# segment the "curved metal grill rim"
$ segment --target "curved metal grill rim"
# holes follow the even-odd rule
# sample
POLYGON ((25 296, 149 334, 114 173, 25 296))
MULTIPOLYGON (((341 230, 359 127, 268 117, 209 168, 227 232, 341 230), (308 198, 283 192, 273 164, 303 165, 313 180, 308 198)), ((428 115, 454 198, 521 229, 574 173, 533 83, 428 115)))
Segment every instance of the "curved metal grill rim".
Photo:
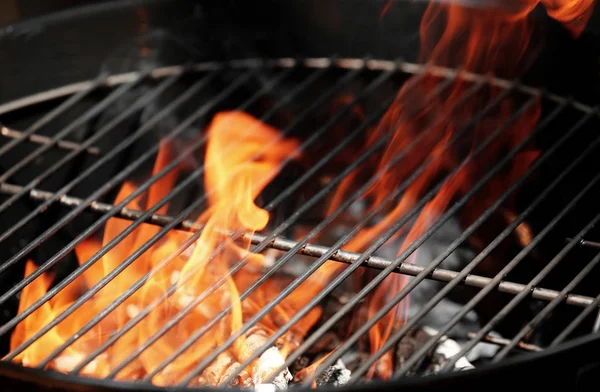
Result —
MULTIPOLYGON (((439 66, 407 62, 401 59, 395 60, 348 58, 333 59, 328 57, 299 59, 287 57, 285 58, 267 59, 255 58, 232 60, 227 62, 232 69, 251 69, 260 67, 265 65, 273 67, 286 68, 302 65, 307 68, 325 68, 333 66, 343 69, 353 69, 364 68, 374 71, 389 71, 394 70, 409 74, 419 74, 427 72, 434 76, 448 78, 459 77, 464 80, 474 82, 483 81, 495 86, 505 88, 513 87, 518 91, 533 95, 538 95, 557 103, 569 102, 570 106, 585 113, 593 112, 594 108, 581 102, 514 81, 500 78, 490 75, 485 75, 439 66)), ((59 87, 54 89, 23 97, 0 105, 0 115, 8 113, 25 107, 74 94, 94 87, 98 80, 88 80, 59 87)), ((184 65, 174 65, 156 68, 149 73, 148 77, 155 79, 160 79, 189 72, 201 72, 215 70, 222 66, 224 62, 212 61, 192 64, 189 68, 184 65)), ((102 87, 112 87, 135 81, 145 70, 140 70, 120 74, 108 75, 102 74, 97 78, 102 80, 102 87)))

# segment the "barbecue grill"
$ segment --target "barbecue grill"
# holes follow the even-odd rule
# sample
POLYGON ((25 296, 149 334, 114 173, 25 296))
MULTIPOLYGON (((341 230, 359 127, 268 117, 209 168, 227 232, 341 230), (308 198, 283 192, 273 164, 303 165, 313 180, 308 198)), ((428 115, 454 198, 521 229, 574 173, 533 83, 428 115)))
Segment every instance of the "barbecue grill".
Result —
MULTIPOLYGON (((216 5, 200 1, 134 1, 101 3, 0 27, 0 52, 15 60, 0 65, 5 81, 0 97, 0 211, 1 345, 0 374, 9 391, 29 384, 39 390, 173 390, 213 385, 210 372, 243 338, 260 342, 219 377, 220 386, 245 386, 244 369, 253 368, 252 387, 263 391, 286 387, 431 390, 442 387, 481 388, 484 382, 508 388, 518 378, 521 386, 580 388, 593 383, 598 363, 590 358, 599 350, 598 234, 598 117, 596 13, 576 39, 540 8, 532 14, 539 40, 522 59, 530 67, 517 78, 419 62, 418 23, 428 4, 383 1, 359 2, 348 8, 344 1, 246 4, 234 1, 216 5), (270 168, 255 202, 271 217, 261 230, 219 227, 202 212, 216 210, 214 198, 223 193, 209 184, 211 168, 237 159, 235 147, 258 144, 241 164, 282 157, 270 168), (237 257, 196 295, 183 301, 180 288, 199 279, 172 266, 201 252, 211 230, 222 240, 205 257, 213 261, 235 248, 237 257), (397 91, 413 91, 410 114, 418 118, 419 131, 396 152, 392 134, 378 131, 402 95, 397 91), (430 168, 445 164, 411 206, 357 252, 347 248, 356 236, 384 219, 430 168), (261 139, 229 138, 212 162, 213 128, 243 119, 261 139), (470 180, 420 231, 403 230, 408 224, 415 228, 443 191, 468 170, 470 180), (180 360, 224 328, 223 338, 174 377, 159 379, 180 360), (402 319, 377 348, 366 348, 370 332, 403 305, 402 319), (456 126, 428 159, 413 164, 409 160, 448 122, 456 126), (404 165, 409 173, 371 207, 365 204, 381 180, 404 165), (326 265, 338 272, 284 316, 287 298, 314 285, 326 265), (237 308, 227 285, 247 272, 253 279, 239 286, 239 302, 247 303, 240 328, 229 330, 237 308), (394 356, 392 380, 370 382, 374 368, 390 352, 394 356), (368 304, 391 277, 404 283, 372 311, 368 304), (174 313, 125 351, 123 343, 163 313, 174 313), (427 104, 450 98, 453 102, 419 118, 427 104), (124 284, 124 276, 143 262, 147 268, 124 284), (526 134, 519 132, 533 112, 540 115, 526 134), (178 340, 170 351, 155 351, 161 342, 178 340), (336 194, 351 179, 356 179, 335 204, 336 194), (501 182, 516 168, 520 169, 512 182, 501 182), (257 366, 268 370, 257 382, 257 366), (221 301, 214 311, 201 305, 221 301), (253 6, 263 11, 249 20, 253 6), (263 331, 267 318, 275 327, 263 331), (257 267, 253 254, 264 255, 257 267), (386 153, 392 158, 375 166, 386 153), (190 320, 205 311, 201 322, 190 320), (257 296, 270 294, 261 304, 257 296), (475 108, 467 117, 464 107, 475 108)), ((243 183, 230 172, 226 182, 243 183)))

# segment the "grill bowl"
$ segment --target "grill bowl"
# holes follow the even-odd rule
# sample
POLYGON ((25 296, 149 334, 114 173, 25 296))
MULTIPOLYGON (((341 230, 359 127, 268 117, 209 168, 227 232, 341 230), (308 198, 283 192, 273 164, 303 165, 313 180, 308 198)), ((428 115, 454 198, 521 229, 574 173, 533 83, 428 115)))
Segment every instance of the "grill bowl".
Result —
MULTIPOLYGON (((329 57, 332 53, 358 58, 368 52, 378 58, 395 58, 399 52, 407 59, 415 58, 418 42, 415 21, 425 5, 402 5, 402 12, 395 17, 398 23, 381 25, 375 16, 382 2, 365 2, 342 13, 343 2, 331 2, 322 6, 312 2, 298 2, 284 11, 267 1, 259 5, 265 9, 262 17, 244 23, 257 34, 251 41, 240 40, 239 23, 234 23, 246 13, 243 3, 231 2, 222 8, 199 2, 183 1, 176 5, 162 1, 149 2, 135 2, 125 5, 109 3, 6 26, 0 29, 0 47, 16 61, 0 65, 0 73, 14 76, 0 94, 0 102, 10 102, 16 106, 15 99, 76 82, 96 78, 99 64, 106 73, 113 74, 193 61, 251 57, 258 53, 262 57, 275 57, 305 55, 329 57), (268 22, 275 14, 284 19, 303 14, 311 22, 320 15, 337 15, 337 20, 320 20, 310 29, 297 20, 289 23, 284 33, 274 34, 269 29, 277 28, 268 22), (152 48, 150 56, 130 57, 136 46, 152 48), (180 20, 190 20, 189 15, 200 15, 207 23, 176 23, 180 20), (184 36, 188 41, 176 42, 171 36, 172 30, 175 37, 184 36), (54 51, 43 50, 51 44, 61 43, 54 51), (111 42, 123 42, 123 47, 116 50, 111 42), (214 20, 230 20, 229 24, 221 25, 214 20), (44 64, 44 73, 39 73, 39 64, 44 64), (201 38, 207 45, 196 45, 201 38), (372 23, 351 23, 365 20, 372 23), (149 29, 156 32, 148 37, 149 29), (21 50, 26 41, 27 51, 21 50)), ((542 380, 550 385, 575 379, 587 364, 583 352, 594 353, 598 342, 592 337, 584 337, 557 348, 464 373, 424 378, 410 378, 392 383, 370 384, 365 387, 418 389, 457 385, 468 390, 482 380, 497 387, 519 375, 532 382, 531 386, 541 387, 542 380), (553 381, 550 374, 562 375, 553 381)), ((562 94, 574 94, 579 101, 595 103, 597 92, 589 81, 596 73, 594 30, 574 45, 556 27, 557 43, 549 53, 544 53, 540 61, 556 60, 557 51, 570 61, 553 62, 543 76, 533 75, 532 80, 562 94), (586 86, 580 90, 573 90, 573 86, 586 86), (573 72, 574 64, 578 64, 577 72, 573 72)), ((38 386, 76 390, 114 390, 128 388, 143 389, 147 386, 95 380, 39 371, 1 362, 0 373, 7 378, 6 385, 22 382, 32 382, 38 386)), ((357 390, 362 387, 346 387, 346 390, 357 390)), ((31 98, 21 103, 32 104, 31 98)))

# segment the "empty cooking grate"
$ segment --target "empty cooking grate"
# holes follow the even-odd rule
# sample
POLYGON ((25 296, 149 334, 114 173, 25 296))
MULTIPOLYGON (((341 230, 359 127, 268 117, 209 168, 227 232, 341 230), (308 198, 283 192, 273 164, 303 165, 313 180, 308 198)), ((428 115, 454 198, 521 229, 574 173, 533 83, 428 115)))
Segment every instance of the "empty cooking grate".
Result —
POLYGON ((112 76, 51 91, 0 106, 4 142, 0 148, 1 233, 3 291, 0 304, 5 310, 0 334, 4 339, 5 361, 77 375, 171 385, 339 385, 370 379, 465 369, 520 353, 540 350, 597 330, 596 312, 600 296, 587 282, 600 258, 592 238, 599 216, 591 208, 600 175, 588 168, 598 150, 598 136, 588 131, 598 125, 597 109, 517 83, 440 67, 369 59, 250 60, 207 63, 112 76), (261 214, 248 205, 228 228, 231 211, 214 200, 220 194, 232 207, 247 191, 269 215, 268 222, 246 222, 261 214), (398 87, 417 92, 411 106, 390 124, 388 114, 398 102, 398 87), (390 129, 404 126, 420 130, 398 142, 390 129), (520 132, 537 109, 539 117, 528 132, 520 132), (452 97, 452 105, 431 108, 441 98, 452 97), (414 195, 410 205, 399 214, 396 207, 414 195), (240 175, 250 166, 255 183, 240 175), (441 195, 447 195, 446 206, 438 210, 441 195), (373 191, 385 184, 384 196, 373 191), (447 191, 460 180, 460 190, 447 191), (185 290, 200 287, 192 296, 185 290))

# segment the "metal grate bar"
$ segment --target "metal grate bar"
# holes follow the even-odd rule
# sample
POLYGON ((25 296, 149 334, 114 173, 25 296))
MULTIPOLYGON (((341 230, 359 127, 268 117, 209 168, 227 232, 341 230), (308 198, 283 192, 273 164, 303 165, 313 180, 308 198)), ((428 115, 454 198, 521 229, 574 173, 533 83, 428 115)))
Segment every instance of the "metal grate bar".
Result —
MULTIPOLYGON (((113 335, 104 345, 100 347, 85 359, 84 363, 90 361, 112 344, 125 333, 136 325, 157 306, 178 288, 173 284, 162 297, 148 306, 143 310, 133 319, 128 322, 118 333, 113 335)), ((346 108, 342 109, 338 115, 334 116, 337 120, 331 121, 320 129, 315 132, 312 137, 304 142, 301 149, 305 149, 310 144, 317 140, 320 136, 341 118, 342 114, 350 110, 351 106, 346 106, 346 108)), ((303 176, 294 184, 283 192, 290 194, 296 188, 302 184, 308 176, 303 176)), ((388 76, 379 78, 370 85, 374 87, 383 83, 391 74, 391 72, 388 76)), ((307 115, 311 111, 306 111, 303 115, 297 118, 296 124, 307 115)), ((135 291, 143 284, 142 279, 135 284, 135 291)), ((120 302, 125 300, 128 296, 122 296, 114 302, 120 302)), ((272 201, 265 209, 270 210, 275 206, 272 201)), ((196 233, 190 240, 199 238, 199 233, 196 233)), ((350 81, 351 77, 345 81, 343 81, 342 85, 350 81)), ((314 107, 320 106, 320 102, 316 102, 314 107)), ((78 366, 82 369, 85 365, 82 363, 78 366)), ((73 372, 77 372, 81 369, 76 368, 73 372)), ((283 131, 285 133, 289 132, 289 128, 283 131)), ((356 103, 355 101, 352 105, 356 103)), ((283 199, 278 200, 282 201, 283 199)))
POLYGON ((11 141, 18 140, 26 140, 32 143, 44 145, 49 145, 52 147, 63 150, 76 150, 81 149, 92 155, 99 155, 100 151, 98 147, 81 148, 80 144, 66 140, 59 140, 53 143, 52 138, 46 136, 33 133, 29 134, 9 128, 0 124, 0 134, 5 137, 11 139, 11 141))
MULTIPOLYGON (((405 365, 397 374, 399 378, 426 353, 425 347, 431 348, 443 334, 447 332, 482 299, 493 290, 496 284, 522 261, 525 257, 566 215, 595 183, 600 179, 600 174, 570 202, 527 246, 496 275, 494 279, 475 296, 433 337, 408 360, 405 365)), ((590 155, 600 142, 600 137, 596 143, 591 144, 585 151, 564 170, 560 174, 505 230, 463 269, 464 274, 459 274, 456 279, 444 288, 421 309, 430 310, 454 287, 458 284, 459 278, 463 278, 490 254, 492 250, 516 228, 560 183, 568 175, 582 162, 585 157, 590 155)), ((547 160, 565 141, 576 133, 593 115, 589 114, 563 136, 562 140, 557 143, 533 164, 518 182, 522 182, 547 160)), ((523 294, 539 283, 541 279, 530 283, 523 292, 519 293, 511 302, 518 298, 524 299, 523 294)), ((561 252, 547 266, 548 271, 562 259, 561 252)), ((489 328, 484 327, 485 333, 478 334, 478 339, 490 332, 494 323, 489 322, 489 328)), ((408 324, 413 324, 422 318, 424 313, 420 312, 408 324)), ((474 339, 463 347, 473 347, 479 340, 474 339)), ((398 341, 405 332, 400 330, 398 334, 398 341)), ((500 320, 500 313, 493 318, 500 320)))
MULTIPOLYGON (((505 346, 511 343, 509 339, 502 338, 491 335, 485 335, 481 340, 481 342, 489 343, 494 344, 500 346, 505 346)), ((525 351, 533 352, 542 351, 543 349, 536 345, 521 341, 517 344, 516 348, 525 351)), ((475 339, 477 334, 470 332, 466 335, 470 339, 475 339)), ((451 358, 454 359, 455 355, 451 358)), ((450 366, 445 366, 446 368, 450 366)))
MULTIPOLYGON (((123 262, 120 267, 124 268, 138 257, 150 246, 169 231, 169 227, 167 227, 150 240, 148 246, 143 250, 140 248, 136 254, 131 255, 129 259, 123 262)), ((297 93, 312 83, 326 71, 320 71, 312 74, 302 85, 298 86, 297 93)), ((201 199, 192 206, 193 207, 187 209, 185 213, 181 214, 177 221, 180 221, 192 212, 196 208, 199 206, 204 199, 201 199)), ((128 227, 128 231, 132 230, 147 218, 147 215, 139 221, 128 227)), ((103 287, 97 287, 98 285, 89 290, 87 294, 91 291, 98 291, 103 287)), ((107 276, 107 282, 113 279, 117 274, 116 272, 113 276, 107 276)), ((247 107, 252 102, 248 102, 241 107, 247 107)), ((276 112, 277 108, 273 108, 270 115, 276 112)), ((200 173, 205 169, 201 168, 197 172, 200 173)), ((351 80, 350 76, 345 78, 345 80, 351 80)), ((351 72, 348 74, 357 74, 357 72, 351 72)), ((98 317, 99 322, 103 317, 98 317)), ((115 238, 116 242, 118 242, 119 238, 115 238)), ((134 290, 128 295, 130 295, 136 290, 134 290)), ((268 91, 272 86, 271 87, 264 92, 268 91)), ((258 97, 257 95, 253 100, 258 97)), ((173 223, 177 225, 177 222, 173 223)))
MULTIPOLYGON (((584 239, 581 239, 578 244, 579 245, 586 247, 592 247, 590 248, 600 249, 600 242, 589 241, 584 239)), ((571 238, 567 238, 566 241, 570 241, 573 239, 571 238)))
MULTIPOLYGON (((189 383, 194 376, 200 372, 214 360, 217 355, 233 343, 233 341, 243 334, 270 311, 280 301, 288 295, 322 265, 330 256, 326 255, 327 257, 322 258, 310 267, 307 273, 298 278, 288 286, 264 308, 250 320, 238 331, 229 338, 226 342, 210 355, 191 371, 184 381, 185 384, 189 383)), ((319 301, 332 290, 355 270, 359 267, 361 263, 357 262, 345 270, 337 277, 315 298, 299 312, 294 315, 291 319, 272 336, 268 340, 261 348, 255 351, 253 355, 241 364, 241 369, 249 365, 250 361, 256 358, 260 355, 274 343, 277 338, 296 322, 319 301)), ((497 103, 501 102, 509 93, 505 91, 497 97, 497 103)), ((387 239, 382 239, 373 246, 381 246, 387 239)), ((361 257, 363 260, 371 255, 368 251, 361 257)), ((488 108, 479 115, 484 116, 492 108, 488 108)), ((340 246, 336 245, 331 251, 338 250, 340 246)), ((396 225, 394 232, 395 233, 400 226, 396 225)), ((423 204, 428 196, 422 199, 423 204)), ((471 121, 470 124, 475 124, 475 121, 471 121)), ((410 220, 409 213, 406 218, 410 220)), ((297 353, 298 349, 293 352, 297 353)), ((412 211, 416 212, 416 208, 412 211)), ((229 380, 223 382, 229 382, 229 380)))
POLYGON ((94 81, 86 88, 74 94, 61 104, 38 120, 24 131, 22 133, 19 137, 0 147, 0 156, 2 156, 27 138, 32 136, 34 133, 60 115, 70 109, 102 84, 105 79, 105 76, 101 76, 94 81))

